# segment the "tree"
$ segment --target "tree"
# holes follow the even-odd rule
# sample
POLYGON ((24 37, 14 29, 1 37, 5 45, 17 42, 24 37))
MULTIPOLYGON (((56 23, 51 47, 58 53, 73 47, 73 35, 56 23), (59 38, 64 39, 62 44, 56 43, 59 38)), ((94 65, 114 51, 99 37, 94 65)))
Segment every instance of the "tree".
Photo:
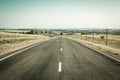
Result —
POLYGON ((61 33, 60 31, 60 35, 63 35, 62 31, 61 33))
POLYGON ((38 29, 34 29, 30 31, 30 34, 40 34, 42 32, 38 29))
POLYGON ((105 36, 103 36, 99 37, 103 40, 105 39, 105 36))

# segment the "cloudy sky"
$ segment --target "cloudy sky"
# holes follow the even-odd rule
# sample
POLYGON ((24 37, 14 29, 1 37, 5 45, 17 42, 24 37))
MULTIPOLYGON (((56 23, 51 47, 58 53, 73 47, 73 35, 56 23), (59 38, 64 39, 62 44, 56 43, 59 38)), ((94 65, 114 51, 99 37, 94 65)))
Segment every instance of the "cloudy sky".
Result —
POLYGON ((58 29, 67 28, 120 28, 120 0, 0 0, 0 28, 60 28, 58 29))

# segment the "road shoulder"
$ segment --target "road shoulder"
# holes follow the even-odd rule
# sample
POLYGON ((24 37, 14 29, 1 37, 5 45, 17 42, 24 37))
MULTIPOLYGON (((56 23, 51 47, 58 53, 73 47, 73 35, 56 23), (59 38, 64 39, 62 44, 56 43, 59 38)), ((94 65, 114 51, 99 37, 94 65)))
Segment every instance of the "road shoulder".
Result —
POLYGON ((71 38, 67 38, 70 39, 88 48, 94 51, 107 58, 110 60, 115 62, 120 63, 120 56, 115 56, 114 54, 114 56, 111 54, 103 50, 101 51, 102 50, 98 50, 100 49, 96 47, 96 46, 88 44, 88 43, 83 42, 80 40, 75 39, 71 38))

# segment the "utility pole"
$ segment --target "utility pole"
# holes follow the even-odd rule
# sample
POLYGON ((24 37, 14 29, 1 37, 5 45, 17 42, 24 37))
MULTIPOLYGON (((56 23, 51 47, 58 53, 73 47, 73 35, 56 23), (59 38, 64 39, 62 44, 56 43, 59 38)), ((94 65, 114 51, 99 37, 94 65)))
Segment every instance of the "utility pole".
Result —
POLYGON ((92 31, 92 42, 94 42, 94 28, 92 31))
POLYGON ((108 29, 106 29, 106 47, 108 44, 108 29))
POLYGON ((81 34, 81 41, 82 39, 82 32, 81 34))

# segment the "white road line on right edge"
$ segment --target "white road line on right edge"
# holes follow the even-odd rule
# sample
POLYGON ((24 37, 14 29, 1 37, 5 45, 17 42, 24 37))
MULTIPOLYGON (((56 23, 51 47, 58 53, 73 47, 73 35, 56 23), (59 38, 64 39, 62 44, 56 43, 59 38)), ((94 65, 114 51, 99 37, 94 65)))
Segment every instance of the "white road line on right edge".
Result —
POLYGON ((62 72, 62 62, 59 62, 58 68, 58 72, 62 72))
POLYGON ((120 62, 120 60, 113 57, 107 54, 94 49, 92 50, 94 50, 110 58, 116 61, 120 62))
POLYGON ((98 50, 88 46, 84 44, 80 43, 81 44, 84 46, 85 46, 97 52, 98 52, 103 55, 114 60, 118 62, 120 62, 120 60, 109 55, 103 52, 99 51, 98 50))

